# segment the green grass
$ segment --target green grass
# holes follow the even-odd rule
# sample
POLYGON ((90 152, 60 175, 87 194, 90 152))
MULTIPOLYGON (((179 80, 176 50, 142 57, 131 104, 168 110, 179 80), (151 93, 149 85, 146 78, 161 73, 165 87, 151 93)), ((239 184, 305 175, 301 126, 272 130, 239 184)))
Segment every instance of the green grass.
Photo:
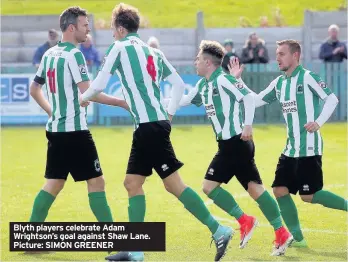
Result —
MULTIPOLYGON (((4 128, 1 135, 2 143, 1 190, 1 239, 2 243, 1 261, 97 261, 103 261, 106 252, 83 252, 75 253, 59 252, 47 255, 31 256, 9 252, 9 221, 28 221, 34 199, 44 182, 43 176, 46 157, 46 141, 44 127, 40 128, 4 128)), ((247 194, 234 178, 225 188, 235 196, 242 209, 247 213, 257 216, 261 225, 256 231, 247 248, 243 250, 238 249, 239 240, 238 231, 224 260, 229 261, 347 261, 347 213, 301 202, 299 195, 294 198, 297 205, 304 233, 311 249, 302 250, 290 249, 285 257, 277 258, 269 257, 274 237, 274 233, 254 201, 247 194)), ((159 177, 155 174, 145 182, 145 191, 147 195, 147 208, 146 221, 165 221, 167 229, 167 253, 146 253, 146 261, 213 261, 215 246, 209 248, 211 233, 191 216, 178 200, 166 192, 159 177)), ((116 128, 92 127, 91 129, 99 152, 101 163, 105 175, 107 196, 115 219, 119 221, 128 221, 127 209, 128 203, 127 194, 123 186, 123 181, 132 138, 132 127, 116 128)), ((206 202, 208 198, 200 191, 204 173, 216 150, 216 143, 210 126, 178 126, 173 128, 172 139, 177 155, 185 164, 180 172, 184 181, 200 194, 206 202)), ((325 188, 347 198, 347 144, 345 124, 327 124, 322 130, 325 144, 323 162, 325 188)), ((50 211, 47 220, 52 222, 87 221, 96 221, 89 207, 85 182, 75 183, 69 178, 64 189, 56 200, 50 211)), ((274 177, 274 172, 278 157, 285 143, 285 128, 281 126, 262 126, 255 127, 256 161, 265 185, 269 190, 274 177)), ((237 225, 232 218, 213 205, 208 205, 209 209, 226 224, 237 229, 237 225)))
MULTIPOLYGON (((143 0, 130 0, 124 2, 138 7, 141 13, 148 21, 150 27, 159 28, 192 28, 196 26, 196 12, 203 11, 205 15, 205 25, 208 27, 240 27, 239 19, 242 16, 249 20, 252 26, 259 26, 260 16, 267 16, 269 21, 270 25, 274 25, 274 14, 276 8, 280 8, 283 17, 287 26, 302 26, 304 15, 304 9, 325 11, 336 10, 342 5, 345 5, 345 1, 341 0, 272 0, 267 1, 261 0, 248 0, 244 1, 230 0, 221 0, 217 1, 207 0, 179 0, 175 1, 143 0)), ((66 8, 72 5, 79 5, 95 15, 96 19, 104 19, 109 24, 112 9, 119 2, 107 0, 106 1, 78 0, 74 1, 66 0, 48 0, 44 1, 38 0, 2 0, 1 5, 2 9, 0 14, 28 14, 59 14, 66 8)))

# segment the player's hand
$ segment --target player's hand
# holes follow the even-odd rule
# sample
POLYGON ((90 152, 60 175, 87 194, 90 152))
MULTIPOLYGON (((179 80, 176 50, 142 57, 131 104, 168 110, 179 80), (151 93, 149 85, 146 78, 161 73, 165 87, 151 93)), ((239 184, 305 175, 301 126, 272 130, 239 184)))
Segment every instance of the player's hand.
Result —
POLYGON ((333 54, 337 54, 339 51, 340 53, 341 47, 337 47, 333 50, 333 54))
POLYGON ((250 125, 245 125, 243 129, 242 134, 240 139, 244 140, 242 141, 247 141, 252 140, 252 126, 250 125))
POLYGON ((168 112, 168 117, 170 122, 172 122, 173 116, 174 115, 170 115, 168 112))
POLYGON ((320 127, 316 122, 310 122, 304 125, 304 126, 306 130, 310 133, 312 133, 317 131, 321 128, 320 127))
POLYGON ((86 107, 91 103, 88 101, 83 101, 80 95, 79 99, 79 103, 81 107, 86 107))
POLYGON ((240 65, 239 63, 239 59, 237 57, 233 57, 233 58, 228 65, 229 73, 236 78, 240 78, 244 69, 244 65, 240 65))
POLYGON ((262 48, 261 48, 258 53, 259 58, 260 57, 263 57, 264 53, 265 50, 262 48))

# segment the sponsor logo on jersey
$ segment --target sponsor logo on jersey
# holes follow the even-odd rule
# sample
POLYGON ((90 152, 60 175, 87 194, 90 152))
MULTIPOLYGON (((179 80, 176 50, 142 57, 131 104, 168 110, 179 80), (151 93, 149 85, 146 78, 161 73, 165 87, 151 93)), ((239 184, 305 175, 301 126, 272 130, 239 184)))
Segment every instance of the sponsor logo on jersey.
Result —
POLYGON ((211 105, 205 105, 205 107, 206 113, 208 117, 211 117, 216 115, 215 108, 213 104, 209 104, 211 105))
POLYGON ((81 64, 80 66, 79 64, 79 70, 81 74, 86 75, 87 74, 87 70, 85 65, 81 64))
POLYGON ((292 113, 297 112, 297 102, 295 101, 288 101, 284 102, 281 102, 282 109, 283 113, 292 113))

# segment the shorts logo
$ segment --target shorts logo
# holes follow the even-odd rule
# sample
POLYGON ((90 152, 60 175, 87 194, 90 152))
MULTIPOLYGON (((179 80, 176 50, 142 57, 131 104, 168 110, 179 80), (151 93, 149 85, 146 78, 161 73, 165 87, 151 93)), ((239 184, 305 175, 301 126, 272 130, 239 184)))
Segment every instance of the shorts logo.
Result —
POLYGON ((87 73, 86 66, 82 64, 80 65, 79 66, 79 70, 82 75, 86 75, 87 73))
POLYGON ((328 87, 327 86, 325 82, 321 80, 321 81, 318 82, 319 86, 324 89, 328 87))
POLYGON ((303 191, 309 191, 309 185, 305 184, 307 185, 303 185, 303 191))
POLYGON ((167 164, 163 164, 161 167, 163 171, 165 171, 169 169, 169 168, 167 164))
POLYGON ((99 159, 96 159, 94 162, 94 166, 96 171, 98 172, 102 171, 101 170, 99 159))
POLYGON ((209 176, 210 175, 213 175, 214 173, 214 169, 212 168, 211 167, 208 171, 209 176))

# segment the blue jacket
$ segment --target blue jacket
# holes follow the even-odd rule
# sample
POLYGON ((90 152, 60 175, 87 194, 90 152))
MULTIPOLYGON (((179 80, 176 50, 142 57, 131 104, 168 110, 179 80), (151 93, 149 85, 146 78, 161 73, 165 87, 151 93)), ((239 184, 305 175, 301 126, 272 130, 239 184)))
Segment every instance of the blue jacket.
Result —
POLYGON ((319 58, 323 60, 325 61, 323 62, 342 62, 344 58, 347 59, 347 49, 346 45, 342 42, 338 41, 334 41, 328 40, 326 42, 321 45, 320 50, 319 58), (340 52, 334 55, 333 53, 334 49, 342 46, 344 47, 344 52, 340 52))
POLYGON ((40 64, 42 58, 44 54, 50 47, 49 43, 47 41, 46 43, 40 46, 39 46, 34 55, 33 60, 33 65, 38 64, 40 64))
POLYGON ((84 56, 87 63, 88 67, 95 66, 96 66, 98 69, 101 63, 99 56, 99 53, 96 48, 92 45, 88 48, 86 48, 82 45, 81 44, 80 49, 84 56))

